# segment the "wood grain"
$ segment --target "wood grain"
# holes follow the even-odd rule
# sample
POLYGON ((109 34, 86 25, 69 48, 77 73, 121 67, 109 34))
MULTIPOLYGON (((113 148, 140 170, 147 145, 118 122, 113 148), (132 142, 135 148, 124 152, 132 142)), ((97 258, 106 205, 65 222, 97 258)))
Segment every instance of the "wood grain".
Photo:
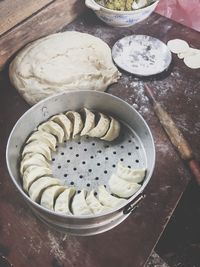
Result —
POLYGON ((29 42, 57 31, 63 28, 64 25, 66 25, 75 19, 85 8, 83 0, 56 0, 45 8, 33 16, 28 19, 24 21, 1 37, 0 38, 0 71, 5 64, 10 58, 13 54, 29 42))
POLYGON ((5 0, 1 2, 0 3, 0 36, 4 33, 6 32, 16 25, 35 13, 46 6, 48 4, 54 1, 52 0, 31 0, 27 1, 21 0, 14 0, 16 1, 10 0, 5 0))

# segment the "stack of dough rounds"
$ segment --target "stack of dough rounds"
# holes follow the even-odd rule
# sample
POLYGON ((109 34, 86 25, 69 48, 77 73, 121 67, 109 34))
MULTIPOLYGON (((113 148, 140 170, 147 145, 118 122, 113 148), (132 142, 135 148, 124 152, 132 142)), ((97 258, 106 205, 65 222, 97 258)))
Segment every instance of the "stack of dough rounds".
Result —
POLYGON ((200 49, 197 49, 190 47, 186 41, 179 39, 174 39, 168 41, 167 45, 171 52, 177 54, 180 59, 184 59, 183 60, 186 66, 192 69, 196 69, 200 68, 200 49))
POLYGON ((91 35, 74 31, 53 34, 33 42, 20 51, 11 64, 9 71, 10 80, 27 102, 32 105, 45 98, 54 94, 69 90, 94 90, 105 91, 108 86, 109 85, 117 81, 120 76, 120 73, 112 62, 111 51, 108 45, 100 39, 91 35))

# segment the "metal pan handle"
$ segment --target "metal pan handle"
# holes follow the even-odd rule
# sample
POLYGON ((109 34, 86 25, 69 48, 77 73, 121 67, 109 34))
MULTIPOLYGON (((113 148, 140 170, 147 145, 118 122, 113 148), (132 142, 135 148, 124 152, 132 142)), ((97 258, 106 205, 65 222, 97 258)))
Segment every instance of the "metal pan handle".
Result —
POLYGON ((139 194, 135 200, 133 200, 135 201, 125 207, 123 211, 124 216, 125 215, 133 212, 138 206, 141 200, 145 198, 145 194, 141 193, 142 194, 139 194))

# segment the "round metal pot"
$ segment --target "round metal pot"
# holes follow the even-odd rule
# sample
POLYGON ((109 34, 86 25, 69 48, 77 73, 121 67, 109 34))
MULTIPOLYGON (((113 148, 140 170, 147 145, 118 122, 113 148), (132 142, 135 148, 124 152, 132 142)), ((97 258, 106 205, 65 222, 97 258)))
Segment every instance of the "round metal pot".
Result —
POLYGON ((94 91, 74 91, 72 92, 66 92, 48 98, 31 107, 16 123, 9 137, 6 152, 6 158, 8 170, 11 178, 16 188, 23 198, 38 217, 43 221, 49 225, 60 231, 78 235, 92 235, 107 231, 122 222, 132 211, 143 197, 142 193, 151 178, 155 162, 155 150, 153 138, 149 127, 139 113, 132 107, 121 99, 106 93, 94 91), (23 191, 19 171, 19 162, 21 155, 21 150, 28 135, 42 122, 46 120, 53 115, 70 110, 79 110, 84 107, 93 110, 101 111, 106 114, 110 114, 116 117, 125 125, 129 128, 134 137, 138 139, 141 147, 144 163, 147 169, 145 179, 140 189, 131 197, 127 201, 125 205, 117 207, 110 212, 96 216, 70 216, 62 215, 46 209, 31 200, 27 194, 23 191))

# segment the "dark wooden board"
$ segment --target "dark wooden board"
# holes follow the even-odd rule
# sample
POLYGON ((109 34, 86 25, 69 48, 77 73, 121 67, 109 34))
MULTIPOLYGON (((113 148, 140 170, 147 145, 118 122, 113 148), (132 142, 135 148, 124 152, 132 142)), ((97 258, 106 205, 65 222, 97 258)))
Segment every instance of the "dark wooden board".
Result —
MULTIPOLYGON (((146 197, 138 209, 121 224, 112 230, 96 236, 86 237, 76 237, 62 234, 54 231, 39 221, 24 202, 14 188, 6 168, 5 157, 5 149, 8 136, 15 122, 29 107, 10 84, 8 79, 7 68, 0 76, 0 136, 1 144, 0 151, 1 155, 0 176, 0 255, 4 256, 14 267, 60 266, 69 267, 75 266, 84 267, 140 267, 144 265, 172 214, 191 176, 169 141, 154 114, 151 106, 143 91, 143 83, 147 82, 153 86, 156 98, 164 104, 167 110, 173 117, 189 141, 198 159, 200 159, 199 125, 200 117, 199 111, 200 107, 200 95, 198 91, 200 76, 199 70, 189 70, 175 55, 170 71, 159 76, 155 79, 139 79, 123 72, 123 76, 117 84, 110 86, 108 92, 122 98, 137 109, 147 121, 152 131, 155 140, 157 156, 155 170, 152 178, 145 191, 146 197)), ((172 38, 178 37, 189 41, 191 45, 198 46, 199 38, 198 33, 158 15, 154 14, 147 20, 129 29, 120 29, 109 27, 102 23, 93 15, 89 13, 69 25, 64 29, 77 30, 90 33, 100 37, 111 46, 120 38, 133 33, 148 34, 159 38, 165 42, 172 38)))
POLYGON ((21 22, 1 36, 0 37, 0 71, 13 54, 28 43, 43 36, 45 36, 55 32, 59 30, 72 21, 85 9, 84 2, 83 0, 56 0, 51 3, 42 9, 26 19, 21 22))
POLYGON ((11 29, 19 23, 26 19, 30 16, 37 12, 53 1, 51 0, 30 0, 25 2, 24 0, 14 0, 16 1, 10 0, 4 0, 0 2, 0 36, 11 29))

